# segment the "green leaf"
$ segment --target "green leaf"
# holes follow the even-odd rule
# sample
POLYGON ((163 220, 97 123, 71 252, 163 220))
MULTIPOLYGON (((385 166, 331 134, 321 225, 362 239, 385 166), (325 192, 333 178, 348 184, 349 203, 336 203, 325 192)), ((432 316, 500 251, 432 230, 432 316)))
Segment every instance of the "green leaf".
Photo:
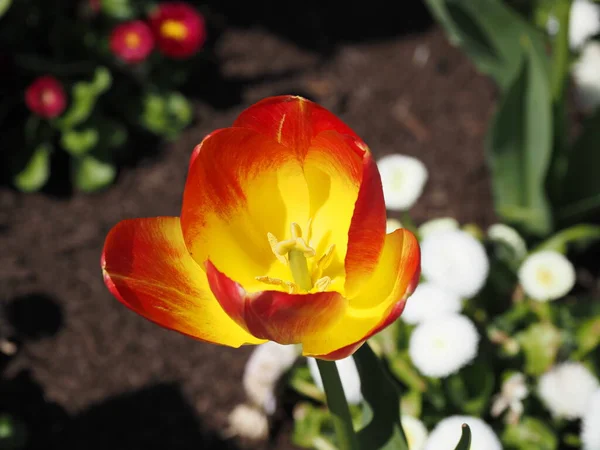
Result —
POLYGON ((122 20, 127 19, 133 18, 136 12, 132 4, 131 0, 101 0, 101 6, 103 13, 113 18, 122 20))
POLYGON ((165 138, 170 139, 176 138, 181 132, 192 121, 192 107, 186 98, 181 94, 177 92, 172 92, 165 94, 148 94, 144 100, 144 105, 142 115, 140 119, 142 125, 150 131, 165 138))
POLYGON ((427 0, 427 4, 433 15, 445 29, 452 43, 461 46, 473 61, 479 70, 493 77, 502 90, 506 89, 518 73, 523 53, 520 41, 524 35, 532 35, 536 33, 533 28, 500 0, 480 0, 476 2, 469 0, 427 0))
POLYGON ((523 45, 527 53, 518 75, 508 89, 497 111, 486 140, 487 154, 491 169, 495 205, 498 213, 505 221, 520 226, 529 233, 536 235, 546 235, 551 231, 552 226, 549 206, 545 191, 545 181, 552 148, 552 125, 551 100, 546 58, 543 49, 530 40, 524 40, 523 45))
POLYGON ((445 380, 445 384, 447 395, 454 405, 459 408, 464 414, 475 416, 482 416, 487 409, 489 400, 493 392, 495 380, 493 369, 482 361, 478 361, 473 364, 467 366, 457 373, 449 377, 445 380))
POLYGON ((116 176, 116 168, 111 164, 101 160, 92 154, 87 154, 82 157, 73 159, 72 163, 73 179, 75 186, 82 191, 87 192, 93 192, 104 188, 110 185, 114 180, 116 176))
POLYGON ((553 364, 562 342, 562 337, 560 332, 555 326, 548 322, 531 324, 524 332, 517 334, 516 338, 521 346, 525 354, 525 372, 530 375, 535 376, 539 376, 549 369, 553 364))
POLYGON ((556 450, 558 443, 557 437, 551 428, 546 424, 540 420, 532 417, 523 417, 519 423, 515 424, 509 424, 506 428, 502 436, 502 440, 505 445, 518 450, 529 450, 533 449, 540 450, 556 450))
POLYGON ((581 359, 597 348, 600 343, 600 315, 586 320, 578 326, 576 333, 576 339, 578 346, 576 353, 576 358, 581 359))
POLYGON ((0 0, 0 19, 7 12, 12 3, 12 0, 0 0))
POLYGON ((411 389, 423 392, 427 389, 427 384, 425 380, 412 365, 407 351, 403 351, 395 355, 389 359, 390 370, 395 377, 411 389))
POLYGON ((52 151, 52 146, 46 142, 37 146, 23 170, 20 171, 13 179, 14 185, 20 190, 24 192, 33 192, 38 190, 44 186, 48 179, 50 174, 50 155, 52 151))
POLYGON ((471 431, 469 426, 465 423, 461 426, 462 430, 461 437, 456 447, 455 446, 455 450, 470 450, 471 444, 471 431))
POLYGON ((600 153, 598 149, 600 145, 600 107, 592 116, 585 121, 583 130, 565 157, 566 170, 564 178, 561 182, 562 194, 557 205, 557 217, 560 222, 567 224, 584 221, 600 215, 600 178, 597 173, 600 166, 600 153))
POLYGON ((56 126, 64 130, 72 128, 82 123, 89 118, 100 95, 106 91, 111 85, 112 79, 110 72, 105 67, 100 67, 96 69, 94 79, 90 82, 78 82, 73 86, 72 91, 71 106, 62 117, 55 122, 56 126))
POLYGON ((360 377, 363 397, 372 412, 372 417, 370 422, 358 432, 358 438, 361 449, 378 450, 408 450, 406 439, 400 421, 400 392, 394 382, 385 371, 379 359, 371 349, 367 342, 353 355, 360 377))
POLYGON ((596 225, 579 224, 561 231, 545 241, 536 248, 536 251, 545 250, 553 250, 565 254, 567 251, 569 245, 577 245, 580 249, 584 249, 600 239, 600 226, 596 225))
POLYGON ((61 137, 61 146, 73 156, 82 156, 87 153, 98 144, 99 138, 98 130, 94 128, 89 128, 82 130, 64 130, 61 137))

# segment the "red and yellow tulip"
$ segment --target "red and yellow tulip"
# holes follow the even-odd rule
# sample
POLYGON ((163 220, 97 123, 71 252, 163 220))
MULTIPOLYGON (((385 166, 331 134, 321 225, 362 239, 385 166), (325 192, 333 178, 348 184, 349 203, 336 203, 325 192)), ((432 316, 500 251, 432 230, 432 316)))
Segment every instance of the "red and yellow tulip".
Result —
POLYGON ((327 110, 301 97, 284 96, 265 99, 242 112, 232 127, 211 132, 193 151, 183 198, 181 216, 125 220, 116 225, 107 236, 101 262, 105 283, 114 296, 131 309, 155 323, 207 342, 236 347, 272 340, 282 344, 302 343, 303 354, 333 361, 351 355, 363 342, 398 318, 420 275, 420 250, 415 236, 403 228, 386 235, 386 213, 379 173, 368 147, 352 130, 327 110))

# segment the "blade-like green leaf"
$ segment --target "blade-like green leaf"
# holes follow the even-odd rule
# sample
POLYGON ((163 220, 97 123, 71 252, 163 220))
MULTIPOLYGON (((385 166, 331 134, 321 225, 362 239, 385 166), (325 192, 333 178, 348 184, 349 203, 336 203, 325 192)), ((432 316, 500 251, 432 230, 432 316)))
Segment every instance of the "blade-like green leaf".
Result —
POLYGON ((456 447, 455 446, 455 450, 470 450, 471 442, 471 433, 470 428, 465 422, 462 426, 462 432, 461 437, 456 447))
POLYGON ((6 13, 11 5, 12 1, 13 0, 0 0, 0 19, 6 13))
POLYGON ((580 250, 585 248, 600 240, 600 226, 597 225, 581 224, 563 230, 557 233, 539 245, 536 249, 536 251, 545 250, 553 250, 565 254, 567 251, 569 245, 577 246, 580 250))
POLYGON ((14 185, 20 190, 24 192, 33 192, 42 188, 50 176, 50 155, 52 151, 52 146, 47 143, 42 143, 36 148, 25 166, 20 172, 16 174, 13 180, 14 185))
POLYGON ((492 125, 488 133, 486 145, 488 158, 492 172, 492 179, 495 204, 498 214, 506 221, 519 226, 529 233, 537 235, 546 235, 551 231, 552 223, 544 186, 552 148, 552 124, 551 99, 547 66, 547 60, 542 49, 535 43, 527 39, 522 42, 527 54, 518 75, 507 91, 497 111, 492 125))
POLYGON ((101 160, 91 154, 87 154, 82 157, 72 159, 72 174, 74 185, 83 192, 93 192, 106 187, 112 183, 116 176, 116 168, 111 164, 101 160))
POLYGON ((353 355, 361 380, 361 388, 364 400, 367 402, 372 414, 370 422, 358 432, 358 438, 361 449, 378 450, 409 450, 400 420, 400 393, 398 388, 382 366, 381 362, 371 349, 367 342, 353 355))
POLYGON ((570 224, 583 221, 600 216, 600 178, 597 173, 600 166, 600 153, 598 149, 600 145, 600 108, 593 115, 587 119, 582 132, 570 150, 565 156, 566 172, 561 184, 562 194, 557 207, 557 217, 561 224, 570 224))
POLYGON ((73 130, 75 129, 66 130, 62 133, 61 140, 61 146, 73 156, 82 156, 88 152, 97 145, 99 138, 98 130, 94 128, 88 128, 81 130, 73 130))

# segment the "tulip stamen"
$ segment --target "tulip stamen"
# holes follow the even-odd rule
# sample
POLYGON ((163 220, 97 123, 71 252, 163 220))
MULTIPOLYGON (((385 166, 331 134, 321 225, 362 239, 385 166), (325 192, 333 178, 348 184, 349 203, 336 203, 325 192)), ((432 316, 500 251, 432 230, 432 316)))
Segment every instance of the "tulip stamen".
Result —
POLYGON ((299 290, 298 286, 294 283, 289 281, 282 280, 277 278, 266 276, 256 276, 255 279, 266 284, 280 286, 287 287, 290 294, 297 293, 299 290))
POLYGON ((332 281, 330 277, 329 276, 325 276, 316 281, 315 286, 315 287, 318 291, 319 292, 323 292, 328 288, 332 281))

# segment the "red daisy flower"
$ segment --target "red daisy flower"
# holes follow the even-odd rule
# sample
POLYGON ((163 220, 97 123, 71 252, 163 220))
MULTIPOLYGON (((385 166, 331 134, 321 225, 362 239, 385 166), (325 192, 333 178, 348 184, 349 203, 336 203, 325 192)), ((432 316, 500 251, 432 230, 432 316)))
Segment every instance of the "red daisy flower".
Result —
POLYGON ((53 118, 59 116, 66 109, 66 95, 62 85, 56 78, 47 75, 38 78, 26 89, 25 96, 25 101, 28 108, 34 113, 43 118, 53 118))
POLYGON ((145 60, 154 48, 154 40, 152 32, 149 26, 142 21, 137 20, 124 23, 114 28, 110 37, 110 47, 113 53, 122 60, 127 63, 137 63, 145 60))
POLYGON ((191 6, 183 2, 161 3, 150 16, 150 24, 153 30, 156 39, 157 45, 161 52, 167 56, 178 59, 186 58, 195 54, 202 46, 206 39, 206 28, 204 18, 191 6))

